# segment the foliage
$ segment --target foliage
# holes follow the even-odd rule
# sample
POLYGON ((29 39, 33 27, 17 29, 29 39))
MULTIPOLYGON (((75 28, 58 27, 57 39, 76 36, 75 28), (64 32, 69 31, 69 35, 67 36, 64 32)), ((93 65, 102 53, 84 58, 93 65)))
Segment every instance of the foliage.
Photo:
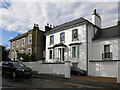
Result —
POLYGON ((8 59, 9 51, 4 49, 4 51, 2 48, 2 61, 10 61, 9 57, 8 59))
POLYGON ((118 21, 118 25, 120 25, 120 21, 118 21))
POLYGON ((33 54, 27 53, 29 54, 23 53, 19 53, 17 54, 17 58, 20 62, 22 60, 24 62, 37 61, 36 56, 37 55, 33 54))

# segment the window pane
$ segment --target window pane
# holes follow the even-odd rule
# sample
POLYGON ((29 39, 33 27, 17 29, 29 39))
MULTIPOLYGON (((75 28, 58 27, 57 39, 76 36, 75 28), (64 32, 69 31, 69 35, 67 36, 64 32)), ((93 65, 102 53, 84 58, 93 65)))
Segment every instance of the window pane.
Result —
POLYGON ((105 54, 105 58, 110 58, 110 52, 106 52, 105 54))
POLYGON ((50 57, 49 55, 49 58, 52 59, 52 50, 50 50, 49 53, 50 57))
POLYGON ((72 58, 76 57, 76 47, 72 47, 72 58))
POLYGON ((76 28, 74 31, 73 29, 72 36, 73 34, 73 39, 74 39, 78 38, 78 30, 76 28))
POLYGON ((53 44, 54 44, 54 36, 52 36, 54 35, 50 36, 50 45, 53 44))
POLYGON ((79 57, 79 54, 80 46, 77 46, 77 57, 79 57))
POLYGON ((60 41, 64 41, 65 39, 65 35, 66 34, 62 33, 60 35, 60 41))
POLYGON ((104 52, 110 52, 110 45, 105 45, 104 48, 104 52))

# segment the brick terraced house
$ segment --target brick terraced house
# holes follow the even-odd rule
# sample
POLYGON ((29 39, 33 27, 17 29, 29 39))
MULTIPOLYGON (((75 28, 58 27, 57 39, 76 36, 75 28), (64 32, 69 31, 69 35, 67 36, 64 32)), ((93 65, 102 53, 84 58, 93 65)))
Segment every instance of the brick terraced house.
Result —
POLYGON ((16 61, 17 59, 17 53, 24 53, 29 54, 27 53, 33 54, 34 52, 37 57, 37 59, 43 59, 43 52, 45 48, 44 45, 45 47, 45 40, 44 31, 40 30, 39 29, 38 24, 34 24, 34 25, 33 29, 32 29, 25 33, 21 35, 22 34, 18 34, 18 36, 14 38, 13 37, 10 41, 11 45, 10 50, 10 56, 11 60, 12 60, 16 61))

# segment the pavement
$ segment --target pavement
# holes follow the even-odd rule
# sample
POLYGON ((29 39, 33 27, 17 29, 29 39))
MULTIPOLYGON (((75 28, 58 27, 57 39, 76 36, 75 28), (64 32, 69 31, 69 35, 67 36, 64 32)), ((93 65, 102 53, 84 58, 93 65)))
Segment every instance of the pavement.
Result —
POLYGON ((56 76, 46 75, 42 74, 44 75, 40 74, 42 75, 35 74, 37 75, 33 75, 33 78, 39 78, 43 80, 47 80, 52 81, 64 83, 75 86, 76 87, 92 88, 98 88, 99 89, 100 88, 108 90, 108 89, 112 90, 111 89, 115 90, 116 89, 120 90, 120 84, 115 83, 117 82, 117 79, 115 78, 110 78, 104 77, 106 78, 102 77, 97 77, 83 76, 76 76, 72 75, 70 79, 56 76))

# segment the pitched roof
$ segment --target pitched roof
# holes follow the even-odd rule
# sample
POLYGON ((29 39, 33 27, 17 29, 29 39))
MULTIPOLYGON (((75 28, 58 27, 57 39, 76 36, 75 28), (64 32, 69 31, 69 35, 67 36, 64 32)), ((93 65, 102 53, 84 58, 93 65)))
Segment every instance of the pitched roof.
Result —
POLYGON ((74 25, 85 22, 89 22, 87 20, 82 17, 77 19, 76 19, 62 24, 57 26, 49 31, 45 33, 48 33, 52 31, 56 31, 67 27, 70 26, 74 25))
POLYGON ((109 28, 100 29, 98 30, 93 38, 93 40, 103 39, 106 38, 110 38, 120 36, 120 25, 116 25, 118 26, 109 27, 109 28))
POLYGON ((18 39, 25 37, 28 35, 28 32, 25 33, 21 35, 19 35, 14 38, 8 41, 10 41, 11 42, 18 39))

